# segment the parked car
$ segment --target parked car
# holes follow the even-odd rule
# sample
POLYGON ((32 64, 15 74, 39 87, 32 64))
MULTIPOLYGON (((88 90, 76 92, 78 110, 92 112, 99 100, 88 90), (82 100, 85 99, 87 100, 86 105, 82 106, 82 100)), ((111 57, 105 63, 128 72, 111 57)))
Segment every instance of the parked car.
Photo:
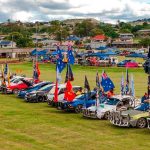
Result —
POLYGON ((81 112, 84 105, 86 105, 86 108, 91 107, 89 106, 95 105, 96 99, 96 93, 95 91, 91 91, 91 93, 89 94, 83 94, 79 95, 76 97, 75 98, 72 102, 65 101, 65 100, 61 102, 58 102, 58 108, 64 110, 68 111, 71 110, 76 111, 74 112, 79 113, 81 112))
POLYGON ((22 78, 24 79, 18 79, 13 81, 15 82, 10 82, 10 85, 6 85, 6 87, 4 89, 5 93, 11 93, 18 94, 19 90, 26 89, 34 84, 33 83, 32 81, 34 80, 31 78, 22 78))
POLYGON ((107 99, 104 103, 101 103, 98 107, 94 106, 92 106, 86 109, 83 109, 83 116, 85 117, 92 118, 96 118, 103 119, 103 118, 108 120, 110 115, 110 112, 114 110, 129 109, 129 108, 134 106, 135 104, 134 99, 135 101, 134 97, 127 95, 122 96, 120 95, 114 95, 116 96, 112 96, 112 97, 107 99))
POLYGON ((138 63, 137 63, 133 60, 124 60, 120 62, 116 65, 119 67, 138 67, 138 63))
POLYGON ((149 130, 150 128, 150 117, 147 118, 147 124, 149 130))
POLYGON ((23 98, 24 98, 26 94, 31 92, 36 91, 45 86, 52 83, 53 82, 49 82, 45 81, 47 82, 41 82, 37 84, 34 84, 34 85, 30 87, 25 90, 20 90, 18 93, 18 97, 23 98))
POLYGON ((28 102, 36 102, 34 103, 41 102, 45 102, 46 100, 47 95, 46 97, 46 95, 42 95, 42 99, 41 97, 41 93, 47 93, 53 88, 55 84, 49 84, 45 86, 36 91, 32 91, 32 92, 26 94, 25 97, 25 101, 28 102))
MULTIPOLYGON (((14 76, 10 81, 10 83, 16 83, 17 84, 20 80, 25 78, 26 77, 18 76, 14 76)), ((0 82, 0 90, 1 92, 4 87, 4 89, 7 88, 3 86, 1 80, 0 82)), ((6 78, 6 85, 8 85, 8 82, 6 78)), ((6 91, 5 90, 5 92, 6 92, 6 91)))
MULTIPOLYGON (((47 94, 47 101, 48 105, 55 106, 57 106, 57 103, 54 102, 54 98, 55 86, 54 86, 51 91, 47 94)), ((60 84, 58 87, 58 102, 60 102, 64 100, 64 93, 66 89, 66 84, 60 84)), ((81 87, 82 86, 73 86, 73 91, 76 93, 81 87)))
POLYGON ((134 109, 130 109, 125 111, 115 111, 111 112, 110 119, 110 121, 113 125, 125 127, 131 127, 129 126, 134 127, 143 128, 147 127, 147 119, 149 116, 149 107, 146 107, 148 108, 144 110, 142 109, 138 109, 141 108, 143 104, 142 104, 138 106, 134 109))

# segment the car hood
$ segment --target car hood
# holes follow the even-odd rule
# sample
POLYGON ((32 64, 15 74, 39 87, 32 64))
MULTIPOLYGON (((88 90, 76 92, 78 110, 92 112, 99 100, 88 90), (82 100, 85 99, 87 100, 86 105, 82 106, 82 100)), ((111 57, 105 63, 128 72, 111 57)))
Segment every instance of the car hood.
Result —
POLYGON ((127 115, 125 116, 129 115, 130 117, 134 117, 135 119, 141 117, 145 117, 149 115, 149 113, 147 112, 136 110, 133 109, 133 110, 122 111, 121 114, 122 115, 127 115))

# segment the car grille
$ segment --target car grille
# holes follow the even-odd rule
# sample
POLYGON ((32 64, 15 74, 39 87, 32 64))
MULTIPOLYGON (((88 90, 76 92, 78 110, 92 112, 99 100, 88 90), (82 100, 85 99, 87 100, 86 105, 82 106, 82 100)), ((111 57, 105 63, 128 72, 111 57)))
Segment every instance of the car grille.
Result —
POLYGON ((127 116, 125 115, 121 115, 121 112, 111 112, 110 115, 110 122, 115 125, 120 126, 124 126, 128 127, 129 125, 129 121, 130 119, 128 115, 127 116))
POLYGON ((96 111, 92 111, 88 109, 83 109, 82 112, 83 112, 83 116, 86 117, 93 118, 97 118, 97 114, 96 111))

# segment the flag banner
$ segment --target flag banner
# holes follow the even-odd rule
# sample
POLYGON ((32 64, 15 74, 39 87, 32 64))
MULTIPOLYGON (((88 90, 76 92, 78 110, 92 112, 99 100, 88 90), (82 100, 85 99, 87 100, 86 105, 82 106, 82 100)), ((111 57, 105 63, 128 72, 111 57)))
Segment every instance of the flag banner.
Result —
POLYGON ((85 93, 89 93, 90 91, 90 86, 86 76, 85 75, 85 80, 84 85, 85 93))
POLYGON ((97 71, 96 78, 96 85, 99 89, 100 87, 100 80, 98 72, 97 71))
POLYGON ((33 67, 33 77, 34 81, 37 80, 38 80, 38 74, 36 66, 36 63, 34 61, 33 64, 34 62, 33 67))
POLYGON ((106 92, 110 91, 110 90, 115 88, 114 84, 110 78, 109 78, 105 72, 105 70, 102 74, 102 79, 101 84, 103 88, 104 92, 106 92))
POLYGON ((56 80, 55 90, 54 95, 54 101, 55 103, 58 102, 58 81, 56 80))
POLYGON ((59 47, 58 45, 57 48, 57 57, 56 55, 57 60, 56 71, 58 67, 59 72, 61 73, 66 66, 66 64, 67 63, 63 62, 63 56, 59 47))
POLYGON ((75 61, 74 54, 73 56, 72 50, 72 46, 68 46, 68 63, 73 65, 75 61))
POLYGON ((134 81, 133 76, 132 74, 131 77, 131 95, 134 96, 135 96, 134 81))
POLYGON ((4 75, 5 77, 8 73, 8 64, 6 62, 4 71, 4 75))
POLYGON ((38 76, 39 77, 41 73, 40 72, 39 66, 37 61, 36 63, 36 69, 38 76))
POLYGON ((124 76, 122 72, 121 84, 121 95, 124 95, 124 76))
POLYGON ((56 77, 59 85, 61 82, 61 75, 57 66, 57 70, 56 74, 57 76, 56 77))
POLYGON ((76 96, 74 92, 70 81, 68 80, 66 84, 66 89, 64 94, 64 98, 65 100, 70 102, 73 101, 73 100, 75 97, 76 96))
POLYGON ((67 64, 67 70, 66 74, 65 83, 69 80, 70 81, 74 81, 74 78, 72 70, 70 64, 67 64))
POLYGON ((10 77, 10 71, 8 69, 8 86, 10 86, 10 79, 11 75, 10 77))
POLYGON ((128 68, 126 68, 126 83, 125 90, 125 94, 129 94, 130 89, 129 88, 129 77, 128 68))

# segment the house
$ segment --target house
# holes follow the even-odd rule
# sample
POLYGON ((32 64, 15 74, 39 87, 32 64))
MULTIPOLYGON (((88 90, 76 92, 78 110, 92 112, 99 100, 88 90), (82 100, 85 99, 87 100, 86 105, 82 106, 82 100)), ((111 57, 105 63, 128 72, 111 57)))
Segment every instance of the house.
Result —
POLYGON ((133 40, 134 35, 131 33, 120 33, 119 35, 120 41, 129 41, 133 40))
POLYGON ((141 37, 150 37, 150 29, 146 29, 144 30, 140 30, 138 31, 138 35, 141 37))
POLYGON ((1 40, 0 43, 0 48, 16 48, 16 43, 12 41, 7 41, 1 40))
POLYGON ((105 35, 101 34, 102 35, 97 35, 91 38, 91 43, 90 44, 91 48, 97 48, 101 46, 106 46, 107 44, 107 37, 105 35))

